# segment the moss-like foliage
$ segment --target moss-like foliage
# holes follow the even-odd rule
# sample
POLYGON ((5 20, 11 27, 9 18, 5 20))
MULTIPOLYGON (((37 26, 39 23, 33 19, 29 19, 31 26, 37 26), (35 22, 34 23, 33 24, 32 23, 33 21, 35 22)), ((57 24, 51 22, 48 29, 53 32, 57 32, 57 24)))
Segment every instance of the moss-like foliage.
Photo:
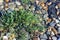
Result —
MULTIPOLYGON (((29 32, 32 32, 36 30, 40 30, 40 31, 43 31, 44 30, 44 25, 42 25, 42 21, 39 19, 37 14, 33 14, 33 13, 27 10, 23 9, 18 11, 9 12, 11 13, 7 12, 3 14, 3 16, 1 17, 1 22, 3 26, 2 27, 3 27, 3 29, 9 29, 10 31, 11 32, 17 34, 17 37, 20 37, 21 38, 23 36, 21 33, 23 33, 23 32, 20 32, 20 30, 24 28, 25 29, 25 31, 29 33, 29 32), (11 29, 15 29, 11 31, 11 29), (20 35, 21 34, 21 35, 20 35), (22 35, 22 36, 21 35, 22 35)), ((24 39, 25 37, 23 37, 24 39)))

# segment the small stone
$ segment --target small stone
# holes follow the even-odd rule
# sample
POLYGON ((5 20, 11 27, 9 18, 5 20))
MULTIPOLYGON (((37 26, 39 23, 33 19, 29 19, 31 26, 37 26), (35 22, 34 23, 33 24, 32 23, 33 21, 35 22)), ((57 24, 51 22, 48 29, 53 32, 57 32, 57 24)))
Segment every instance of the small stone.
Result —
POLYGON ((53 21, 50 23, 50 26, 54 27, 56 23, 53 21))
POLYGON ((9 1, 10 0, 6 0, 4 1, 8 3, 9 1))
POLYGON ((47 35, 46 34, 42 34, 41 33, 40 38, 47 39, 47 35))
POLYGON ((13 40, 16 40, 16 38, 13 38, 13 40))
POLYGON ((57 34, 58 33, 56 29, 53 27, 52 30, 54 33, 55 34, 57 34))
POLYGON ((31 10, 34 11, 35 9, 35 7, 33 6, 31 6, 31 10))
POLYGON ((55 19, 56 23, 59 23, 59 20, 56 19, 56 21, 55 19))
POLYGON ((9 37, 10 37, 11 33, 7 33, 6 36, 9 37))
POLYGON ((8 40, 8 37, 7 36, 3 36, 3 40, 8 40))
POLYGON ((58 8, 60 8, 60 3, 58 3, 58 8))
POLYGON ((8 8, 12 9, 13 11, 14 9, 16 6, 17 5, 13 3, 15 2, 12 2, 8 4, 8 8))
POLYGON ((57 37, 53 36, 52 38, 53 40, 57 40, 57 37))
POLYGON ((22 4, 18 1, 14 2, 17 4, 15 5, 20 5, 22 4))
MULTIPOLYGON (((46 20, 46 19, 48 16, 48 14, 46 14, 43 16, 45 20, 46 20)), ((49 21, 50 21, 50 20, 49 19, 49 21)))
POLYGON ((1 10, 2 15, 6 13, 6 11, 5 10, 1 10))
POLYGON ((50 31, 47 31, 46 34, 49 35, 50 35, 50 31))
POLYGON ((38 2, 40 1, 36 0, 36 4, 40 3, 38 2))
POLYGON ((23 9, 24 7, 23 6, 19 6, 19 9, 23 9))
POLYGON ((60 26, 58 29, 58 33, 60 33, 60 26))
POLYGON ((60 26, 60 24, 57 24, 57 26, 60 26))
POLYGON ((43 8, 45 6, 44 2, 41 2, 40 6, 41 5, 43 8))
POLYGON ((51 36, 55 35, 55 34, 52 30, 51 32, 51 36))
POLYGON ((57 10, 57 15, 59 15, 59 10, 57 10))
POLYGON ((52 3, 53 2, 49 2, 48 4, 47 2, 47 5, 51 5, 52 3))
POLYGON ((58 6, 56 4, 55 8, 58 9, 58 6))
POLYGON ((45 6, 42 8, 45 9, 47 11, 49 9, 47 8, 49 7, 45 6))
POLYGON ((13 12, 13 10, 9 8, 7 11, 9 13, 13 12))
POLYGON ((60 17, 57 18, 60 20, 60 17))
POLYGON ((6 2, 5 7, 6 8, 8 8, 8 4, 6 2))

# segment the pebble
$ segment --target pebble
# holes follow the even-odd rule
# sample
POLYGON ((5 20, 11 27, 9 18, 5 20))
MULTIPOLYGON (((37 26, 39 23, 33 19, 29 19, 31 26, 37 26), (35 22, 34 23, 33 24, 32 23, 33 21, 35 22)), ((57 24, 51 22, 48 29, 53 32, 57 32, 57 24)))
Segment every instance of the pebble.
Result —
POLYGON ((51 36, 55 35, 55 34, 52 30, 51 32, 51 36))
POLYGON ((60 17, 57 18, 60 20, 60 17))
POLYGON ((22 4, 18 1, 14 2, 17 4, 15 5, 20 5, 22 4))
POLYGON ((42 2, 39 4, 43 7, 46 5, 44 4, 46 3, 42 2))
POLYGON ((40 38, 45 39, 47 39, 47 35, 46 34, 42 34, 41 36, 40 34, 40 38))
POLYGON ((7 11, 9 13, 13 12, 13 10, 9 8, 7 11))
POLYGON ((54 27, 56 23, 53 21, 51 23, 50 21, 50 26, 54 27))
POLYGON ((16 38, 13 38, 13 40, 16 40, 16 38))
POLYGON ((3 36, 3 40, 8 40, 8 37, 7 36, 3 36))
POLYGON ((58 7, 60 8, 60 3, 58 3, 58 7))
POLYGON ((52 37, 53 40, 57 40, 57 37, 53 36, 52 37))
POLYGON ((59 23, 59 20, 58 19, 54 20, 57 22, 55 23, 59 23))
POLYGON ((58 27, 58 33, 60 33, 60 27, 58 27))
POLYGON ((60 24, 57 24, 57 26, 60 26, 60 24))
POLYGON ((38 2, 40 1, 36 0, 36 4, 40 3, 38 2))
POLYGON ((46 31, 46 33, 48 36, 52 33, 50 31, 46 31))
POLYGON ((12 3, 10 3, 8 4, 8 8, 12 9, 13 11, 16 6, 16 3, 15 5, 13 1, 12 3))

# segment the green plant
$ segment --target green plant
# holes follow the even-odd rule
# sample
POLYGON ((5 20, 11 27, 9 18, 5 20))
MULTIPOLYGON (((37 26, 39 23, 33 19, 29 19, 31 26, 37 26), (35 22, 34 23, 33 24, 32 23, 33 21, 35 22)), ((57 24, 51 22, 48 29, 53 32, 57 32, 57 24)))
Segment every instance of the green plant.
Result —
POLYGON ((2 27, 3 27, 3 29, 9 29, 11 33, 12 32, 13 33, 13 32, 18 35, 16 35, 17 38, 21 37, 22 39, 26 37, 24 37, 25 34, 24 34, 24 32, 21 32, 22 29, 23 27, 25 29, 25 31, 27 31, 29 33, 29 32, 32 32, 37 30, 43 31, 44 30, 44 25, 42 24, 42 20, 39 19, 38 17, 40 15, 34 14, 31 11, 28 11, 29 10, 22 9, 18 11, 13 11, 14 12, 8 13, 7 11, 6 13, 1 17, 1 21, 3 26, 2 27), (14 31, 11 31, 11 28, 14 29, 14 31), (23 33, 22 35, 21 33, 23 33), (21 35, 19 35, 20 33, 21 35), (23 36, 23 38, 22 37, 23 36), (23 35, 24 34, 24 35, 23 35))

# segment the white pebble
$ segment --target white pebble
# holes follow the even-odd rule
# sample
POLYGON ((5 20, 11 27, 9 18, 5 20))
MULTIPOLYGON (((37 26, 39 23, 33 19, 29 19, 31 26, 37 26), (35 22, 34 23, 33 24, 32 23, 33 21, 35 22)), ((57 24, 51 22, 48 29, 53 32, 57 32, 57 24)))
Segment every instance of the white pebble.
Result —
POLYGON ((3 36, 3 40, 8 40, 8 37, 7 36, 3 36))

